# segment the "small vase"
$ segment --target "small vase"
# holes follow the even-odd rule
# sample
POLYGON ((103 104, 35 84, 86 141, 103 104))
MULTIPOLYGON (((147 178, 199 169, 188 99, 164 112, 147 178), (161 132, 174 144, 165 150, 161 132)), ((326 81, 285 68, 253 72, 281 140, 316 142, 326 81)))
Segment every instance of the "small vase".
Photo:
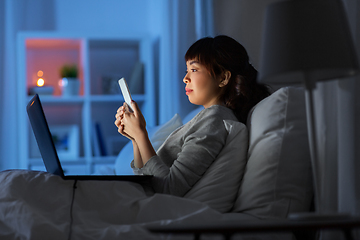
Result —
POLYGON ((61 85, 62 95, 65 96, 75 96, 79 94, 80 84, 80 83, 79 79, 75 78, 62 78, 59 83, 60 87, 61 85))

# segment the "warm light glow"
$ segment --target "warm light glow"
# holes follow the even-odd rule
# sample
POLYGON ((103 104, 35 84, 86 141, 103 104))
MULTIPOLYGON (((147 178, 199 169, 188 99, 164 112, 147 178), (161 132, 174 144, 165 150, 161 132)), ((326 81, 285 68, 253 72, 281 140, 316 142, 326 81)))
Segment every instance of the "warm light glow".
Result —
POLYGON ((43 78, 39 78, 37 81, 37 86, 41 87, 45 85, 44 84, 45 82, 43 78))
POLYGON ((37 75, 39 78, 43 77, 43 71, 39 70, 37 73, 37 75))

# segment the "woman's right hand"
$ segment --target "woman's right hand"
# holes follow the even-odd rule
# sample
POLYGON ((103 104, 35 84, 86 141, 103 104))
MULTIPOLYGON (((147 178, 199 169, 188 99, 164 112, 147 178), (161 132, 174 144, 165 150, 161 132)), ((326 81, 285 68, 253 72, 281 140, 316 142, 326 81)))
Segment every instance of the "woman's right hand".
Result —
POLYGON ((133 141, 135 140, 127 134, 125 133, 124 129, 124 125, 122 121, 125 113, 127 110, 125 103, 124 102, 123 106, 119 107, 115 116, 116 119, 114 123, 118 128, 118 132, 129 139, 133 141))

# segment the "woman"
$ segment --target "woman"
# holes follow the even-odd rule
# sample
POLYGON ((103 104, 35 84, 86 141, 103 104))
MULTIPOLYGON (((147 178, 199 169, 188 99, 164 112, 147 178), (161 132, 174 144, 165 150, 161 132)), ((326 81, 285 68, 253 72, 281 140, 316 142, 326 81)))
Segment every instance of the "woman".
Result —
POLYGON ((194 43, 188 50, 185 56, 187 70, 184 79, 186 95, 191 103, 204 106, 204 110, 197 114, 191 121, 174 131, 167 139, 157 152, 155 152, 148 137, 146 129, 146 123, 136 103, 132 101, 133 113, 129 112, 126 104, 119 108, 116 114, 115 124, 118 128, 119 133, 127 137, 132 141, 134 152, 133 168, 138 169, 145 174, 154 175, 152 183, 153 187, 156 192, 172 194, 178 196, 184 196, 203 175, 216 158, 224 146, 228 134, 223 121, 228 120, 239 121, 244 123, 251 108, 262 99, 269 95, 268 89, 256 82, 257 72, 249 62, 249 58, 244 47, 232 38, 225 36, 218 36, 214 38, 203 38, 194 43))

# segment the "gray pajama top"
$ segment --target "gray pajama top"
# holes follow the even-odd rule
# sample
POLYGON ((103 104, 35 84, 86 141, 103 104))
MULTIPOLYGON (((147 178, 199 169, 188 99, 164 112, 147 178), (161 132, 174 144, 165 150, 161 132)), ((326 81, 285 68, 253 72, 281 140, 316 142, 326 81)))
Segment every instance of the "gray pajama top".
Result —
MULTIPOLYGON (((228 135, 227 131, 224 124, 224 120, 229 120, 238 121, 231 109, 218 105, 214 105, 199 112, 194 118, 184 125, 173 131, 158 150, 156 155, 151 158, 140 170, 141 173, 146 174, 153 175, 152 186, 157 193, 165 193, 178 196, 184 196, 203 175, 216 158, 224 146, 228 135)), ((133 161, 131 165, 134 169, 133 161)))

